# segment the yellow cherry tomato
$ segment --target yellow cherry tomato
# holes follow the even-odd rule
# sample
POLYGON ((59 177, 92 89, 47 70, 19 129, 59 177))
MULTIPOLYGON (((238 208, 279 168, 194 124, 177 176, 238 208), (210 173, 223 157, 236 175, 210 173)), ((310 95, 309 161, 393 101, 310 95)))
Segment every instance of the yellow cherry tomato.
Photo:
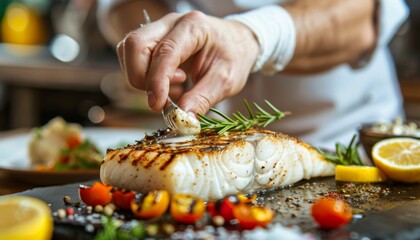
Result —
POLYGON ((238 220, 240 226, 245 229, 252 229, 258 226, 261 227, 265 227, 274 219, 275 213, 269 208, 261 206, 255 206, 247 204, 242 204, 234 205, 233 209, 233 213, 234 217, 238 220))
POLYGON ((170 208, 170 212, 173 218, 178 222, 186 224, 193 224, 199 220, 204 214, 206 208, 203 199, 193 195, 189 194, 175 194, 172 198, 170 208))
POLYGON ((142 219, 150 219, 162 216, 167 210, 169 205, 169 193, 165 190, 154 190, 145 195, 138 194, 131 202, 130 206, 133 213, 138 217, 142 219))

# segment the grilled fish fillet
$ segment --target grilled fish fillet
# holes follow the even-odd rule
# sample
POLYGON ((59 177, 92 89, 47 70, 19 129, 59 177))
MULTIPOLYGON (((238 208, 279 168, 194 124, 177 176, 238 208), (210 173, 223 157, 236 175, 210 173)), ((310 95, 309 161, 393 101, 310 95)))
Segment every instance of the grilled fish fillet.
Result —
POLYGON ((172 193, 189 193, 197 195, 207 200, 218 199, 230 194, 250 192, 262 189, 289 185, 304 179, 323 176, 330 176, 335 174, 335 165, 327 161, 313 148, 299 140, 281 133, 258 129, 251 129, 246 131, 230 132, 221 135, 211 132, 205 132, 195 136, 178 137, 167 130, 158 131, 151 136, 147 136, 136 144, 114 150, 108 149, 101 166, 100 177, 103 183, 117 187, 145 193, 155 189, 165 189, 172 193))

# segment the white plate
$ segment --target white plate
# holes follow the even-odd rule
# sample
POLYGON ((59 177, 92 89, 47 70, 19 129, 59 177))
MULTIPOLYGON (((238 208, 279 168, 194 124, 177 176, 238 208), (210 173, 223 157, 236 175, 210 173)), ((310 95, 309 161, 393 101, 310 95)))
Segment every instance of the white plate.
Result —
MULTIPOLYGON (((29 138, 29 133, 25 134, 21 134, 7 138, 0 139, 0 172, 4 173, 19 180, 36 185, 52 185, 76 182, 90 180, 99 178, 99 170, 80 170, 58 171, 36 171, 31 167, 27 151, 27 149, 29 138)), ((136 129, 97 128, 84 128, 83 132, 86 138, 91 140, 100 150, 103 156, 108 148, 115 148, 130 144, 134 144, 136 140, 142 139, 146 133, 151 134, 154 130, 136 129)))

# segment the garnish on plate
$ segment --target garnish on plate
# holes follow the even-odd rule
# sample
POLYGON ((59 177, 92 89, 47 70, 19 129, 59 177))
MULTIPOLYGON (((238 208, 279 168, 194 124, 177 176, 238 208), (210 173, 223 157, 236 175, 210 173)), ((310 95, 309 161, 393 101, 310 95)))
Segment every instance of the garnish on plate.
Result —
POLYGON ((374 145, 372 150, 373 162, 377 166, 391 179, 397 181, 411 183, 420 182, 420 140, 411 138, 392 138, 379 141, 374 145))
POLYGON ((28 151, 31 164, 38 170, 65 170, 88 169, 99 169, 102 158, 102 155, 97 147, 90 141, 83 136, 83 131, 80 125, 73 123, 67 123, 64 119, 57 117, 48 122, 45 126, 33 129, 28 145, 28 151))
POLYGON ((110 217, 105 217, 102 231, 97 234, 94 239, 96 240, 100 240, 123 239, 143 239, 146 235, 146 230, 141 222, 134 220, 130 221, 129 224, 124 224, 120 221, 114 219, 110 217))
POLYGON ((233 118, 230 117, 216 109, 212 108, 210 110, 223 118, 222 120, 211 118, 198 114, 202 130, 210 129, 216 131, 220 134, 224 133, 231 130, 246 130, 254 126, 263 127, 267 126, 275 121, 279 120, 291 113, 281 111, 278 109, 267 100, 264 102, 270 107, 273 112, 271 113, 265 110, 254 102, 254 105, 257 110, 258 111, 254 113, 246 100, 244 100, 249 115, 248 117, 244 116, 241 112, 237 112, 232 114, 233 118))
POLYGON ((352 217, 352 209, 345 201, 338 198, 327 196, 319 199, 312 205, 311 210, 311 214, 320 227, 326 229, 332 229, 340 227, 347 224, 351 221, 352 217))
POLYGON ((380 169, 375 166, 368 166, 364 164, 358 150, 360 144, 359 141, 356 141, 356 135, 354 135, 351 140, 348 146, 346 146, 340 143, 336 143, 335 148, 336 153, 329 153, 318 148, 317 150, 322 154, 324 158, 328 160, 337 165, 335 175, 335 181, 354 182, 382 182, 387 180, 386 176, 380 169))
POLYGON ((317 149, 325 159, 326 159, 337 165, 346 165, 344 166, 352 165, 356 165, 361 166, 365 165, 362 160, 358 151, 358 148, 360 144, 356 139, 356 135, 354 135, 351 140, 347 147, 346 146, 340 143, 336 143, 335 148, 335 155, 334 153, 330 153, 318 148, 317 149))

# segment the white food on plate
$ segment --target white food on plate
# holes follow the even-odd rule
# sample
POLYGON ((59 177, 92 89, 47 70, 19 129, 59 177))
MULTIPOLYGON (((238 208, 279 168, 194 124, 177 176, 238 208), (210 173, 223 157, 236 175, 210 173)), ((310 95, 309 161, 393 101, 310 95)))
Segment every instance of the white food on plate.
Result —
POLYGON ((48 123, 41 128, 36 128, 32 130, 30 138, 28 145, 28 154, 32 165, 51 165, 55 163, 58 159, 60 155, 60 151, 66 146, 66 141, 69 136, 73 136, 75 135, 82 136, 82 128, 80 125, 73 123, 68 123, 60 117, 56 117, 48 122, 48 123))
POLYGON ((261 189, 277 187, 293 184, 303 179, 309 179, 313 177, 330 176, 335 174, 335 165, 324 159, 315 149, 299 140, 283 134, 265 130, 250 129, 246 131, 230 132, 220 135, 213 132, 204 132, 194 137, 178 137, 167 131, 160 131, 151 136, 147 136, 137 144, 113 150, 108 150, 101 167, 100 176, 103 183, 119 188, 123 188, 145 193, 155 189, 167 189, 171 194, 178 193, 191 193, 206 199, 219 199, 227 195, 255 191, 261 189))
POLYGON ((200 133, 201 129, 201 128, 199 120, 194 117, 191 116, 186 112, 177 107, 174 110, 170 116, 175 126, 180 133, 180 134, 185 135, 195 135, 200 133))

